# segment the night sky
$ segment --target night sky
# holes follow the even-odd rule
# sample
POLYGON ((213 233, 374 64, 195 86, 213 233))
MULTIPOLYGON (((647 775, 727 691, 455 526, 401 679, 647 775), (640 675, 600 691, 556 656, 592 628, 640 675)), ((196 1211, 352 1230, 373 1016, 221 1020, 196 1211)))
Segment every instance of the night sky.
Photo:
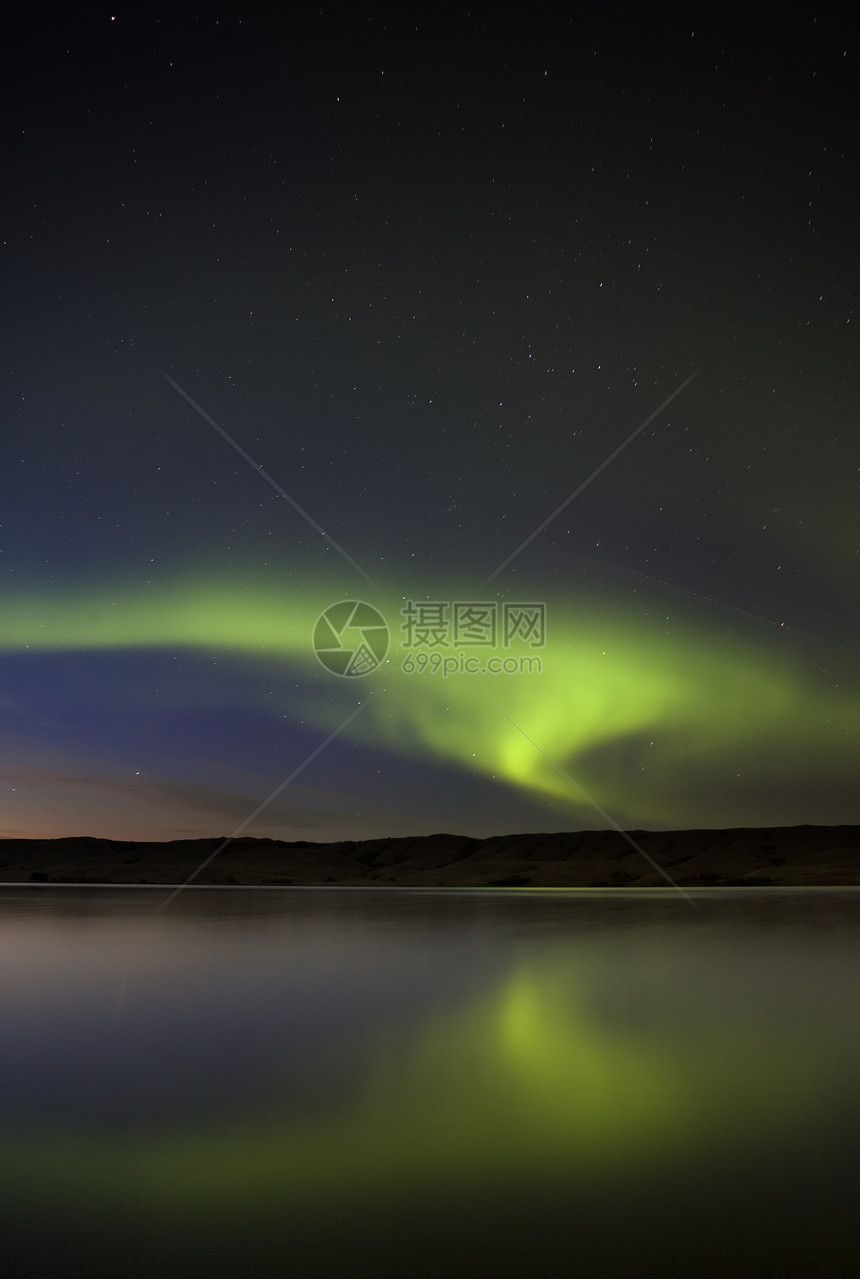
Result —
POLYGON ((145 6, 21 17, 4 42, 0 209, 0 443, 0 836, 88 835, 140 839, 231 834, 290 779, 244 833, 314 841, 452 831, 470 835, 622 826, 628 829, 860 823, 857 648, 860 466, 857 237, 860 41, 852 5, 707 8, 703 20, 656 9, 467 11, 446 21, 428 9, 300 7, 287 18, 152 14, 145 6), (324 610, 353 600, 377 610, 391 638, 381 662, 364 611, 334 610, 331 650, 364 660, 368 674, 334 674, 313 650, 324 610), (501 674, 464 669, 464 659, 507 664, 501 674))

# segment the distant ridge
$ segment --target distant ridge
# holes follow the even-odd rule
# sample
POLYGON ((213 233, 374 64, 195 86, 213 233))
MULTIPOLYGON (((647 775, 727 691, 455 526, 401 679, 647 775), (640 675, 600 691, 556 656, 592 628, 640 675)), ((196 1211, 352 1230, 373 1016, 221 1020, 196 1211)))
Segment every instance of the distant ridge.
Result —
MULTIPOLYGON (((325 843, 244 837, 231 841, 194 882, 200 885, 340 885, 445 887, 666 887, 667 880, 616 831, 603 830, 565 833, 529 833, 477 838, 447 834, 325 843)), ((823 885, 860 885, 860 826, 796 826, 655 832, 631 830, 630 837, 681 887, 756 885, 808 886, 823 885)), ((224 837, 155 842, 110 840, 92 837, 69 837, 45 840, 0 839, 0 883, 182 884, 224 841, 224 837)))

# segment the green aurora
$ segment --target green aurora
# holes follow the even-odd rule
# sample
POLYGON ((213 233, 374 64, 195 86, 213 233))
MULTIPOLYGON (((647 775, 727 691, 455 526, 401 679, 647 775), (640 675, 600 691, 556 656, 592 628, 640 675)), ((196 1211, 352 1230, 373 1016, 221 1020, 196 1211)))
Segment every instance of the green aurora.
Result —
MULTIPOLYGON (((219 654, 219 660, 265 671, 269 686, 286 674, 301 677, 284 698, 291 715, 318 726, 321 740, 363 701, 363 712, 348 726, 347 735, 419 759, 432 759, 545 798, 572 823, 601 826, 583 793, 632 827, 763 825, 849 820, 857 814, 833 815, 827 794, 849 795, 857 767, 858 691, 812 661, 801 640, 782 630, 777 643, 751 631, 665 618, 665 609, 611 603, 596 595, 548 601, 546 646, 538 650, 520 646, 480 650, 480 658, 539 657, 543 669, 507 674, 405 674, 398 626, 403 596, 363 593, 387 618, 393 639, 386 662, 367 678, 341 679, 322 670, 310 647, 315 620, 338 596, 321 585, 284 594, 263 578, 196 575, 137 588, 107 584, 100 589, 34 590, 6 600, 0 633, 0 653, 25 654, 160 650, 219 654)), ((272 714, 272 702, 261 694, 257 711, 272 714)), ((212 687, 213 708, 227 691, 212 687)), ((448 598, 470 598, 466 589, 453 594, 449 583, 448 598)))
MULTIPOLYGON (((739 1148, 792 1137, 817 1118, 827 1096, 811 1064, 820 1060, 814 1038, 781 1042, 766 1019, 761 1025, 751 1004, 741 1018, 736 1008, 722 1007, 720 991, 711 990, 712 1019, 629 1027, 600 1016, 574 950, 540 963, 522 963, 491 991, 429 1018, 410 1036, 397 1032, 376 1039, 356 1073, 352 1096, 321 1116, 285 1117, 275 1088, 264 1123, 228 1112, 215 1125, 166 1132, 93 1135, 29 1132, 25 1142, 6 1141, 0 1186, 31 1201, 162 1215, 211 1212, 232 1221, 270 1209, 312 1211, 325 1203, 390 1202, 414 1195, 477 1184, 502 1190, 516 1183, 600 1182, 682 1164, 691 1157, 738 1157, 739 1148), (779 1085, 774 1087, 773 1060, 779 1060, 779 1085)), ((837 1090, 849 1084, 836 1070, 830 1083, 837 1090)))

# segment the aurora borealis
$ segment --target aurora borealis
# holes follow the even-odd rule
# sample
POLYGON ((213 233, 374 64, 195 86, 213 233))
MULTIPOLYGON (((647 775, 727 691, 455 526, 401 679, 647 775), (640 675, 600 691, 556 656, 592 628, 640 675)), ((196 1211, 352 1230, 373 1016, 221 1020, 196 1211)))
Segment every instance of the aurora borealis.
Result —
POLYGON ((293 1266, 303 1244, 317 1268, 330 1251, 349 1258, 330 1273, 371 1273, 393 1236, 393 1275, 426 1237, 436 1256, 459 1241, 461 1216, 473 1249, 486 1255, 504 1237, 516 1248, 510 1273, 523 1274, 541 1247, 564 1258, 607 1237, 637 1256, 643 1237, 662 1247, 658 1222, 668 1217, 676 1242, 697 1221, 681 1250, 697 1256, 702 1228, 714 1229, 734 1259, 791 1250, 792 1221, 800 1214, 804 1263, 819 1249, 822 1223, 843 1258, 856 1253, 850 1154, 835 1140, 823 1159, 819 1140, 856 1127, 856 934, 853 903, 842 892, 750 899, 726 892, 707 927, 659 891, 604 896, 597 916, 588 894, 353 894, 313 889, 293 894, 245 893, 188 894, 176 913, 154 914, 145 894, 85 895, 48 890, 37 915, 22 915, 20 897, 1 900, 0 959, 17 977, 0 991, 9 1042, 4 1060, 2 1197, 12 1254, 44 1257, 87 1240, 90 1273, 108 1273, 116 1227, 135 1273, 182 1273, 178 1235, 219 1275, 232 1272, 221 1252, 258 1259, 263 1241, 293 1266), (845 1192, 844 1214, 831 1215, 809 1188, 814 1180, 832 1207, 845 1192), (15 1069, 41 1048, 38 1069, 15 1069))
MULTIPOLYGON (((204 801, 207 757, 236 794, 250 762, 264 768, 266 750, 283 752, 285 714, 275 691, 290 679, 289 703, 311 742, 364 702, 364 710, 349 726, 356 749, 369 750, 382 767, 387 754, 416 765, 441 762, 485 783, 546 798, 587 824, 589 808, 550 761, 561 763, 593 799, 633 826, 718 825, 726 812, 736 824, 785 824, 849 813, 854 764, 848 746, 857 713, 857 696, 833 687, 802 662, 800 643, 780 663, 761 638, 732 636, 722 640, 689 622, 667 639, 664 621, 619 604, 551 610, 541 671, 489 674, 405 674, 401 668, 407 654, 396 634, 384 665, 362 682, 336 679, 321 669, 309 643, 314 621, 331 597, 303 592, 295 604, 274 601, 268 583, 220 578, 164 584, 133 594, 130 590, 7 601, 5 661, 20 690, 32 679, 34 697, 53 662, 66 677, 73 670, 92 719, 89 741, 101 744, 106 761, 114 735, 126 741, 131 762, 101 783, 106 804, 112 785, 128 804, 137 785, 151 803, 156 749, 164 771, 174 767, 202 788, 192 801, 204 801), (233 723, 257 740, 231 761, 233 723), (791 797, 781 795, 781 784, 802 758, 791 797), (129 681, 120 710, 111 708, 118 681, 129 681), (112 675, 107 690, 99 685, 107 669, 112 675)), ((66 706, 44 707, 43 740, 64 743, 66 706)), ((398 618, 397 602, 368 591, 386 618, 398 618)), ((482 664, 520 651, 498 645, 480 652, 482 664)))
POLYGON ((584 794, 625 828, 858 823, 860 686, 856 654, 858 522, 856 252, 849 197, 860 125, 855 33, 838 16, 687 20, 608 11, 604 16, 509 18, 305 14, 277 19, 70 14, 47 30, 27 19, 7 71, 0 267, 4 308, 0 525, 0 836, 97 835, 129 840, 229 834, 357 710, 361 711, 259 817, 249 833, 318 841, 451 830, 472 835, 603 826, 584 794), (468 648, 473 657, 539 658, 539 668, 494 674, 403 671, 406 602, 546 605, 546 641, 538 649, 522 636, 468 648), (384 615, 392 636, 385 662, 360 678, 338 678, 319 663, 311 645, 319 614, 340 600, 363 600, 384 615))

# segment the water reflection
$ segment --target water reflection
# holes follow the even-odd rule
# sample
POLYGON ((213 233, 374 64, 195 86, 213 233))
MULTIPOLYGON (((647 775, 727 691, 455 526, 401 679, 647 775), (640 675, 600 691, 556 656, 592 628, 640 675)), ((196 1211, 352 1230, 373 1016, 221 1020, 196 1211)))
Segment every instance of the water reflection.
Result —
MULTIPOLYGON (((530 1275, 535 1255, 560 1273, 583 1247, 592 1274, 622 1263, 630 1274, 667 1273, 668 1256, 690 1265, 690 1222, 716 1230, 716 1204, 739 1215, 734 1234, 748 1260, 778 1228, 788 1274, 805 1254, 796 1237, 799 1212, 828 1232, 838 1266, 855 1243, 839 1194, 857 1161, 860 1103, 857 1091, 860 893, 708 894, 696 913, 666 894, 188 893, 174 913, 155 914, 148 894, 9 894, 0 900, 0 1022, 3 1028, 0 1109, 5 1134, 0 1193, 19 1210, 8 1231, 22 1254, 44 1246, 21 1220, 87 1236, 91 1268, 110 1268, 112 1230, 136 1233, 141 1270, 156 1264, 181 1269, 192 1242, 211 1273, 240 1245, 252 1273, 276 1272, 292 1256, 293 1272, 455 1273, 476 1266, 530 1275), (640 1245, 658 1237, 661 1266, 640 1245), (809 1189, 809 1159, 816 1160, 817 1188, 809 1189)), ((816 1273, 849 1273, 828 1267, 818 1250, 816 1273)))

